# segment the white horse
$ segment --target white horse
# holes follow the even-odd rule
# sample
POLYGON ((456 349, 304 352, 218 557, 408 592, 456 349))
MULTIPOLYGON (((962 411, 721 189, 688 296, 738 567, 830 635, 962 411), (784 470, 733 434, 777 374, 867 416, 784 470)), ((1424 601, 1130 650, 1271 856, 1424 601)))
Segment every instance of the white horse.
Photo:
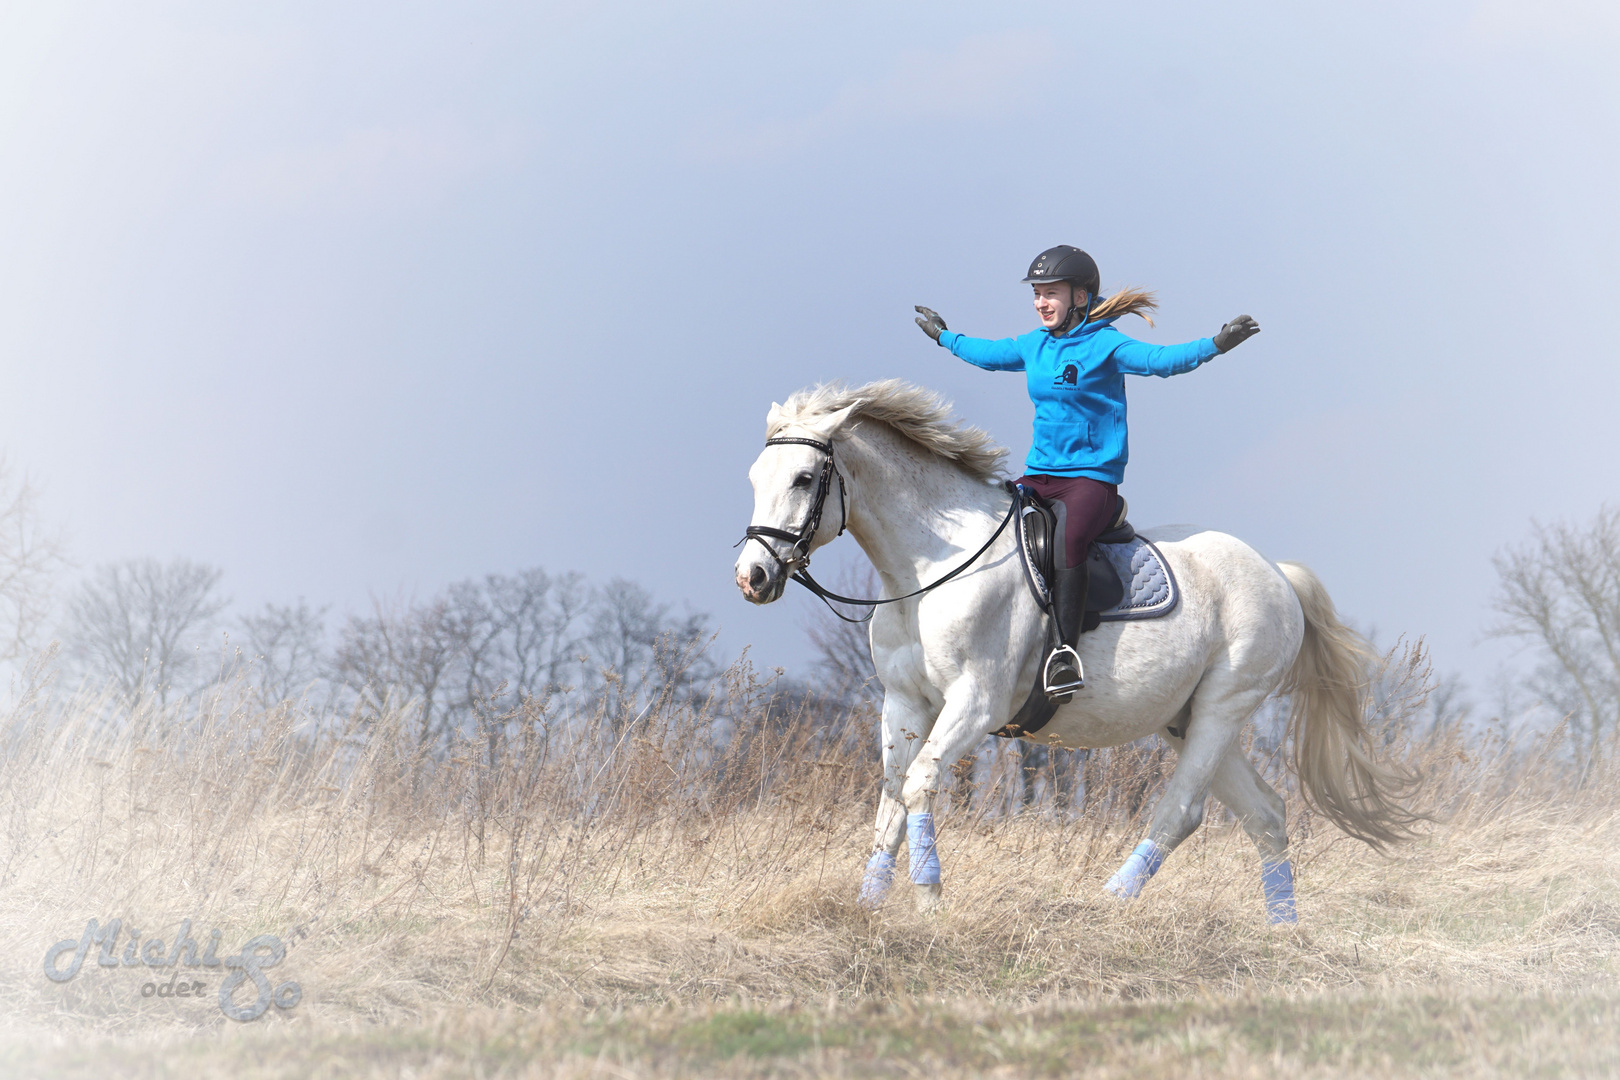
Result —
MULTIPOLYGON (((1308 799, 1345 831, 1376 846, 1405 837, 1417 816, 1402 806, 1397 793, 1410 779, 1373 761, 1364 724, 1369 652, 1363 640, 1342 625, 1319 579, 1299 563, 1273 564, 1230 534, 1182 529, 1144 531, 1170 563, 1181 590, 1180 604, 1162 619, 1104 623, 1077 642, 1086 684, 1046 725, 1039 738, 1067 748, 1110 747, 1158 733, 1174 747, 1178 760, 1142 842, 1105 886, 1118 897, 1135 897, 1166 856, 1200 825, 1206 795, 1213 794, 1236 815, 1260 851, 1267 918, 1276 924, 1296 920, 1283 801, 1241 752, 1239 733, 1263 700, 1280 687, 1292 697, 1293 764, 1308 799)), ((813 551, 848 530, 870 559, 890 598, 914 592, 965 564, 1007 518, 1010 496, 995 479, 1005 454, 983 431, 959 425, 937 395, 892 379, 854 389, 832 384, 797 393, 768 411, 767 446, 749 471, 756 499, 749 539, 735 566, 738 587, 752 603, 772 603, 813 551)), ((941 893, 932 811, 944 771, 1012 717, 1031 690, 1046 648, 1044 616, 1026 585, 1010 527, 964 572, 930 592, 877 608, 869 630, 873 660, 882 683, 883 783, 862 899, 874 904, 888 891, 902 839, 908 839, 910 872, 921 908, 933 907, 941 893)))

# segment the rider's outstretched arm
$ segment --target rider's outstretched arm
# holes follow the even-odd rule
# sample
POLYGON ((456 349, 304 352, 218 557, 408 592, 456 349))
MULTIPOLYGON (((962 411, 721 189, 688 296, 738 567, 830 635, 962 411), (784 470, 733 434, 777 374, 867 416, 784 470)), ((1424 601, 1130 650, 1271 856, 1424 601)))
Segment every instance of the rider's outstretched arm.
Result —
POLYGON ((1023 352, 1018 339, 995 340, 970 338, 948 330, 944 321, 937 313, 926 307, 919 306, 914 309, 921 314, 915 320, 919 327, 940 345, 959 357, 977 366, 990 370, 1023 371, 1025 366, 1023 352))
POLYGON ((1177 345, 1157 346, 1131 339, 1111 327, 1100 330, 1099 334, 1116 334, 1119 342, 1114 348, 1112 354, 1119 370, 1125 374, 1169 376, 1190 371, 1217 355, 1224 353, 1260 331, 1258 324, 1250 316, 1242 315, 1224 325, 1215 336, 1177 345))
POLYGON ((980 368, 1002 371, 1024 371, 1025 361, 1018 339, 1014 338, 996 340, 972 338, 958 333, 946 331, 941 334, 938 344, 947 348, 955 355, 980 368))
POLYGON ((1153 375, 1165 377, 1190 371, 1217 355, 1218 351, 1212 339, 1205 338, 1177 345, 1155 345, 1135 340, 1119 333, 1119 343, 1112 352, 1117 367, 1123 373, 1137 375, 1153 375))

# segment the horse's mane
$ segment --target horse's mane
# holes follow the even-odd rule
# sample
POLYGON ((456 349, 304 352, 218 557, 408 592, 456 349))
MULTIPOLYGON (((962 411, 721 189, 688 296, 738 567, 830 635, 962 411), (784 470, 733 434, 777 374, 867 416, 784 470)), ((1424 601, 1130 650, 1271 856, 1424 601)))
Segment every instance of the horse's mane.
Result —
POLYGON ((767 439, 792 424, 807 421, 855 404, 851 419, 865 417, 885 423, 907 439, 938 456, 952 462, 977 479, 990 480, 998 475, 1007 452, 981 429, 960 423, 954 416, 950 405, 937 393, 894 378, 851 388, 837 381, 794 392, 768 422, 767 439))

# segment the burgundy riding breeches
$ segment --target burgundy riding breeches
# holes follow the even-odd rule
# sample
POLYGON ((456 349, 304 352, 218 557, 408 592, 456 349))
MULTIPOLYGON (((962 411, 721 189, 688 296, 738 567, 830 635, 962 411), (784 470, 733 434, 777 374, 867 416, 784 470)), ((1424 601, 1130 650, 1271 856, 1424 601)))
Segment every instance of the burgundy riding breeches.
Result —
POLYGON ((1089 545, 1111 525, 1118 508, 1118 486, 1087 477, 1065 477, 1036 474, 1021 476, 1017 482, 1032 490, 1048 502, 1063 504, 1063 560, 1060 566, 1077 567, 1083 565, 1089 545))

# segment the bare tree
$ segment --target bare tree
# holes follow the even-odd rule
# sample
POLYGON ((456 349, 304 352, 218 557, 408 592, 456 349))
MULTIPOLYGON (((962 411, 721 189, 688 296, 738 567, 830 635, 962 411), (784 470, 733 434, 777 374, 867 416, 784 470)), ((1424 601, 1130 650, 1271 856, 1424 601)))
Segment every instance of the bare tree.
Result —
POLYGON ((646 692, 671 690, 678 693, 712 675, 702 651, 710 636, 706 614, 689 614, 683 618, 672 618, 667 604, 656 603, 644 586, 617 577, 600 590, 595 599, 588 644, 605 680, 600 691, 604 696, 607 716, 615 721, 628 715, 646 692))
POLYGON ((53 590, 57 576, 66 564, 60 535, 42 525, 38 508, 38 492, 25 477, 19 477, 0 457, 0 661, 18 660, 38 646, 40 634, 50 615, 53 590))
POLYGON ((376 605, 370 617, 351 617, 341 631, 333 665, 334 678, 370 708, 380 708, 386 699, 418 701, 422 710, 424 741, 477 733, 495 755, 510 717, 526 700, 543 700, 560 689, 580 690, 614 722, 654 693, 686 694, 716 675, 704 649, 710 637, 706 615, 675 617, 643 587, 619 578, 600 590, 590 590, 577 573, 553 577, 535 568, 510 576, 496 575, 456 583, 427 603, 376 605))
MULTIPOLYGON (((882 692, 872 657, 868 622, 852 622, 840 617, 826 606, 818 603, 813 610, 806 632, 817 653, 816 668, 830 692, 847 699, 865 699, 874 703, 881 700, 882 692)), ((867 565, 862 572, 843 570, 831 589, 844 595, 863 597, 881 597, 881 585, 874 569, 867 565)), ((860 619, 869 608, 843 612, 845 616, 860 619)))
POLYGON ((421 709, 420 741, 428 744, 443 736, 452 725, 441 690, 466 645, 466 625, 454 618, 447 600, 439 597, 425 604, 387 603, 375 599, 371 616, 350 616, 343 629, 333 663, 334 676, 353 691, 374 712, 382 712, 389 704, 415 700, 421 709))
POLYGON ((1504 619, 1493 629, 1494 635, 1529 639, 1538 648, 1543 661, 1527 680, 1530 688, 1546 703, 1569 718, 1571 729, 1585 737, 1587 762, 1597 758, 1605 731, 1612 735, 1620 718, 1620 508, 1605 507, 1587 525, 1533 525, 1532 537, 1527 544, 1506 549, 1493 560, 1500 580, 1494 606, 1504 619))
POLYGON ((530 702, 546 702, 578 665, 584 621, 591 599, 582 577, 572 572, 555 579, 536 567, 511 576, 489 575, 481 581, 464 581, 451 586, 448 593, 451 618, 460 628, 466 646, 456 667, 458 727, 477 732, 492 763, 500 758, 514 716, 530 702))
POLYGON ((1457 672, 1446 672, 1435 675, 1433 692, 1428 703, 1432 721, 1430 732, 1431 739, 1464 725, 1470 720, 1474 706, 1462 677, 1457 672))
POLYGON ((448 592, 451 609, 467 628, 467 654, 461 674, 463 701, 488 700, 502 690, 516 699, 540 698, 571 681, 584 648, 585 627, 592 598, 582 576, 574 572, 554 578, 536 567, 511 576, 489 575, 481 581, 465 581, 451 586, 448 592))
POLYGON ((70 604, 64 636, 67 653, 92 677, 104 679, 132 706, 151 698, 164 705, 173 692, 186 693, 206 681, 199 676, 198 652, 209 624, 229 603, 218 592, 221 570, 180 557, 167 563, 148 558, 101 566, 82 584, 70 604))
POLYGON ((327 667, 326 644, 326 608, 313 609, 301 598, 294 607, 267 603, 259 613, 242 617, 246 653, 252 663, 250 680, 265 707, 300 695, 322 679, 327 667))
POLYGON ((656 604, 647 588, 622 578, 615 578, 600 590, 593 614, 589 640, 596 658, 604 667, 617 672, 630 672, 642 667, 651 661, 659 630, 667 614, 667 605, 656 604))

